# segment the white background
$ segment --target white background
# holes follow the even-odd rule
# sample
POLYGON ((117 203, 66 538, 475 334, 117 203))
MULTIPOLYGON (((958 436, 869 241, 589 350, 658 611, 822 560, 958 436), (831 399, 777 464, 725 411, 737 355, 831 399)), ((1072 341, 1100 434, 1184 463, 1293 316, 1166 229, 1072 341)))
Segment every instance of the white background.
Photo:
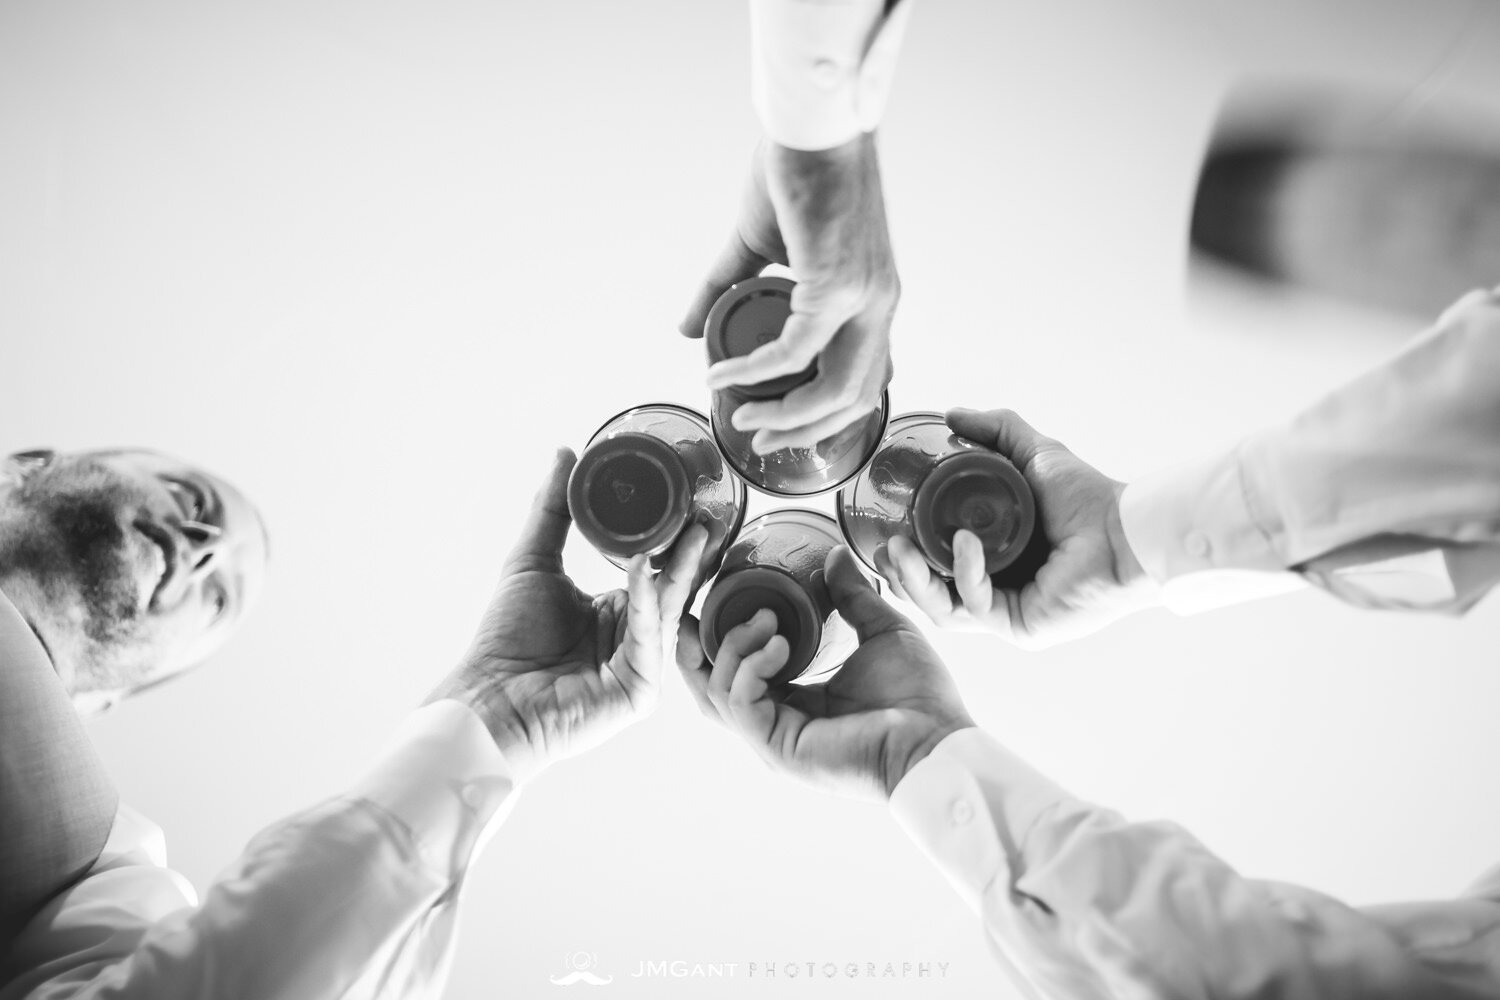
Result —
MULTIPOLYGON (((268 512, 273 569, 263 606, 229 648, 204 669, 123 707, 94 728, 126 800, 165 826, 175 864, 201 888, 268 822, 340 789, 461 652, 554 444, 581 445, 599 422, 632 403, 663 398, 704 407, 701 347, 674 332, 694 285, 727 231, 757 127, 748 103, 746 15, 740 0, 137 3, 8 3, 0 13, 0 449, 146 444, 196 459, 240 483, 268 512)), ((1262 300, 1224 280, 1190 281, 1184 242, 1194 172, 1226 89, 1247 79, 1382 85, 1392 116, 1421 116, 1440 104, 1500 100, 1500 17, 1494 4, 1461 0, 1391 3, 919 0, 881 139, 891 220, 906 292, 896 327, 895 410, 1007 405, 1121 479, 1229 442, 1391 352, 1420 324, 1296 296, 1262 300)), ((1459 622, 1357 613, 1311 593, 1184 620, 1153 612, 1069 647, 1027 656, 981 636, 936 636, 981 724, 1070 788, 1136 816, 1175 818, 1248 874, 1304 883, 1356 903, 1447 896, 1499 858, 1497 601, 1459 622)), ((472 875, 451 997, 547 996, 568 952, 594 951, 617 996, 1008 996, 973 918, 878 806, 826 798, 780 780, 699 716, 673 675, 657 715, 600 751, 555 768, 527 792, 472 875), (948 962, 939 981, 744 979, 747 962, 948 962), (639 961, 741 962, 734 980, 633 981, 639 961)), ((567 561, 583 587, 614 587, 620 576, 575 537, 567 561)))

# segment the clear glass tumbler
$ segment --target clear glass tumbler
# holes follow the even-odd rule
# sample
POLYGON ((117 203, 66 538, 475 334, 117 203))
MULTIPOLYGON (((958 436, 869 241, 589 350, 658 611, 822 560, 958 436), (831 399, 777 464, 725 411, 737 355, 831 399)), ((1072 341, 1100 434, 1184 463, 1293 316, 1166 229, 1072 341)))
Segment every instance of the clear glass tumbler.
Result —
POLYGON ((1035 573, 1046 553, 1046 543, 1037 529, 1035 500, 1022 474, 1009 460, 995 451, 953 434, 940 413, 909 413, 894 419, 868 467, 838 493, 837 505, 841 530, 852 550, 873 570, 877 550, 898 534, 914 542, 936 574, 953 579, 953 537, 960 527, 974 533, 984 545, 986 572, 1003 585, 1013 583, 1016 574, 1035 573))
MULTIPOLYGON (((816 363, 802 372, 761 383, 718 390, 712 395, 711 424, 723 455, 741 478, 758 491, 779 497, 805 497, 827 492, 845 483, 866 464, 883 435, 889 411, 888 397, 883 393, 879 408, 810 448, 785 449, 763 456, 751 449, 753 433, 736 430, 731 415, 746 402, 776 399, 816 377, 816 363)), ((790 299, 795 283, 785 278, 764 275, 733 285, 714 303, 705 324, 705 339, 710 363, 747 355, 778 338, 791 311, 790 299)))
POLYGON ((747 497, 745 485, 730 471, 717 449, 708 419, 694 410, 672 404, 655 403, 631 408, 608 421, 590 438, 569 480, 568 507, 582 535, 612 562, 623 569, 635 554, 646 553, 659 569, 668 550, 689 525, 702 522, 709 531, 698 580, 712 576, 726 547, 733 541, 744 519, 747 497))
POLYGON ((700 641, 711 662, 717 655, 725 634, 767 607, 777 615, 778 633, 787 640, 790 650, 787 664, 773 679, 773 683, 823 679, 838 669, 858 645, 854 630, 837 614, 825 583, 824 565, 829 552, 842 542, 836 521, 824 514, 806 509, 783 509, 751 519, 727 551, 719 575, 708 592, 700 620, 700 641))

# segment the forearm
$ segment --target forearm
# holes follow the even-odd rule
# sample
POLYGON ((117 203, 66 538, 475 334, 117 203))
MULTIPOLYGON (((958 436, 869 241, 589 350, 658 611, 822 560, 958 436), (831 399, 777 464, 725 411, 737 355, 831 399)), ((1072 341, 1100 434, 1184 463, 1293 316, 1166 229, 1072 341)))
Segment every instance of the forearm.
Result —
POLYGON ((1487 996, 1500 987, 1500 962, 1487 942, 1500 922, 1500 907, 1481 899, 1422 905, 1400 912, 1366 913, 1307 889, 1243 878, 1185 831, 1168 823, 1136 823, 1072 797, 974 729, 957 735, 910 772, 891 802, 898 819, 981 915, 988 933, 1023 988, 1045 997, 1098 998, 1145 996, 1231 1000, 1267 997, 1366 1000, 1487 996))
POLYGON ((96 997, 168 1000, 231 995, 252 1000, 344 995, 354 984, 374 977, 429 990, 439 984, 452 937, 456 891, 463 872, 513 796, 514 786, 483 725, 466 710, 448 701, 416 713, 377 765, 346 794, 274 825, 253 838, 240 858, 211 886, 200 906, 172 885, 177 876, 138 852, 116 859, 107 854, 96 871, 50 906, 25 932, 14 954, 19 974, 3 997, 22 996, 46 983, 51 997, 79 1000, 96 997))
POLYGON ((773 142, 788 149, 810 151, 836 148, 863 133, 875 130, 884 112, 907 19, 914 0, 750 0, 753 101, 765 132, 773 142))
POLYGON ((1465 298, 1400 355, 1340 388, 1289 421, 1257 433, 1226 453, 1134 482, 1121 498, 1121 512, 1130 547, 1169 597, 1247 570, 1268 579, 1293 571, 1355 603, 1386 607, 1464 608, 1476 601, 1500 573, 1500 358, 1500 295, 1477 293, 1465 298))
POLYGON ((106 841, 117 808, 116 790, 41 645, 15 607, 0 593, 0 824, 5 846, 0 855, 0 943, 7 941, 46 901, 82 876, 96 860, 106 841))

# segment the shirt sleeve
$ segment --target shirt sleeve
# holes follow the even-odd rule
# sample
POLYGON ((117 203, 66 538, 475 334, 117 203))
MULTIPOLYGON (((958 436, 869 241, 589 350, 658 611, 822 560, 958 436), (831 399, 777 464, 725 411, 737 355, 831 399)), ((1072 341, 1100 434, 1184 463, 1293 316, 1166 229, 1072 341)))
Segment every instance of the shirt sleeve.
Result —
POLYGON ((0 853, 0 942, 8 941, 51 898, 84 875, 101 855, 117 806, 117 793, 39 639, 13 604, 0 593, 0 829, 5 847, 0 853))
POLYGON ((1025 997, 1077 1000, 1195 1000, 1275 997, 1282 1000, 1469 1000, 1500 995, 1500 878, 1457 900, 1359 909, 1300 886, 1244 878, 1185 831, 1170 823, 1136 823, 1069 795, 976 728, 952 734, 905 777, 890 799, 895 818, 981 916, 994 953, 1025 997))
POLYGON ((753 102, 767 136, 780 145, 802 151, 834 148, 878 126, 887 102, 901 42, 913 0, 898 0, 892 5, 883 0, 750 0, 753 102))
POLYGON ((1469 294, 1397 357, 1345 385, 1290 421, 1257 433, 1229 451, 1139 480, 1125 488, 1120 515, 1132 549, 1174 610, 1188 612, 1311 583, 1348 602, 1364 607, 1462 612, 1500 581, 1500 292, 1469 294))
POLYGON ((253 838, 239 859, 213 883, 199 905, 188 882, 167 868, 159 829, 123 808, 103 854, 84 880, 49 904, 13 945, 0 998, 42 1000, 194 1000, 229 995, 246 1000, 303 1000, 310 997, 437 997, 447 975, 463 872, 514 800, 513 774, 478 717, 458 702, 440 700, 413 713, 376 765, 347 793, 269 827, 253 838))

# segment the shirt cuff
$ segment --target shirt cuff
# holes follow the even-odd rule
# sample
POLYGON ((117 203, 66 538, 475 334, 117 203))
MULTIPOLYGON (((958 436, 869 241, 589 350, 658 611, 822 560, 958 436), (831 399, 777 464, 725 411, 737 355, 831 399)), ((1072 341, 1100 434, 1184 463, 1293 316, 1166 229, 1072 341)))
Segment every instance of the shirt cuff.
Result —
POLYGON ((1025 838, 1040 817, 1059 803, 1074 801, 1073 797, 978 728, 968 728, 950 735, 905 775, 894 791, 888 804, 897 822, 940 869, 973 909, 978 910, 987 886, 1018 863, 1025 838))
POLYGON ((750 0, 753 103, 768 138, 785 147, 804 151, 835 148, 878 126, 888 99, 901 42, 913 0, 900 0, 889 14, 885 14, 885 0, 750 0))
POLYGON ((513 803, 519 783, 514 771, 496 746, 490 733, 473 711, 455 700, 439 700, 424 706, 407 717, 373 767, 353 786, 352 795, 378 805, 408 826, 425 863, 455 879, 462 874, 472 856, 487 843, 513 803))
POLYGON ((1227 453, 1189 463, 1132 482, 1121 495, 1120 514, 1127 541, 1145 571, 1162 587, 1162 604, 1181 615, 1301 589, 1307 581, 1287 568, 1274 544, 1279 528, 1262 510, 1244 476, 1239 448, 1227 453))

